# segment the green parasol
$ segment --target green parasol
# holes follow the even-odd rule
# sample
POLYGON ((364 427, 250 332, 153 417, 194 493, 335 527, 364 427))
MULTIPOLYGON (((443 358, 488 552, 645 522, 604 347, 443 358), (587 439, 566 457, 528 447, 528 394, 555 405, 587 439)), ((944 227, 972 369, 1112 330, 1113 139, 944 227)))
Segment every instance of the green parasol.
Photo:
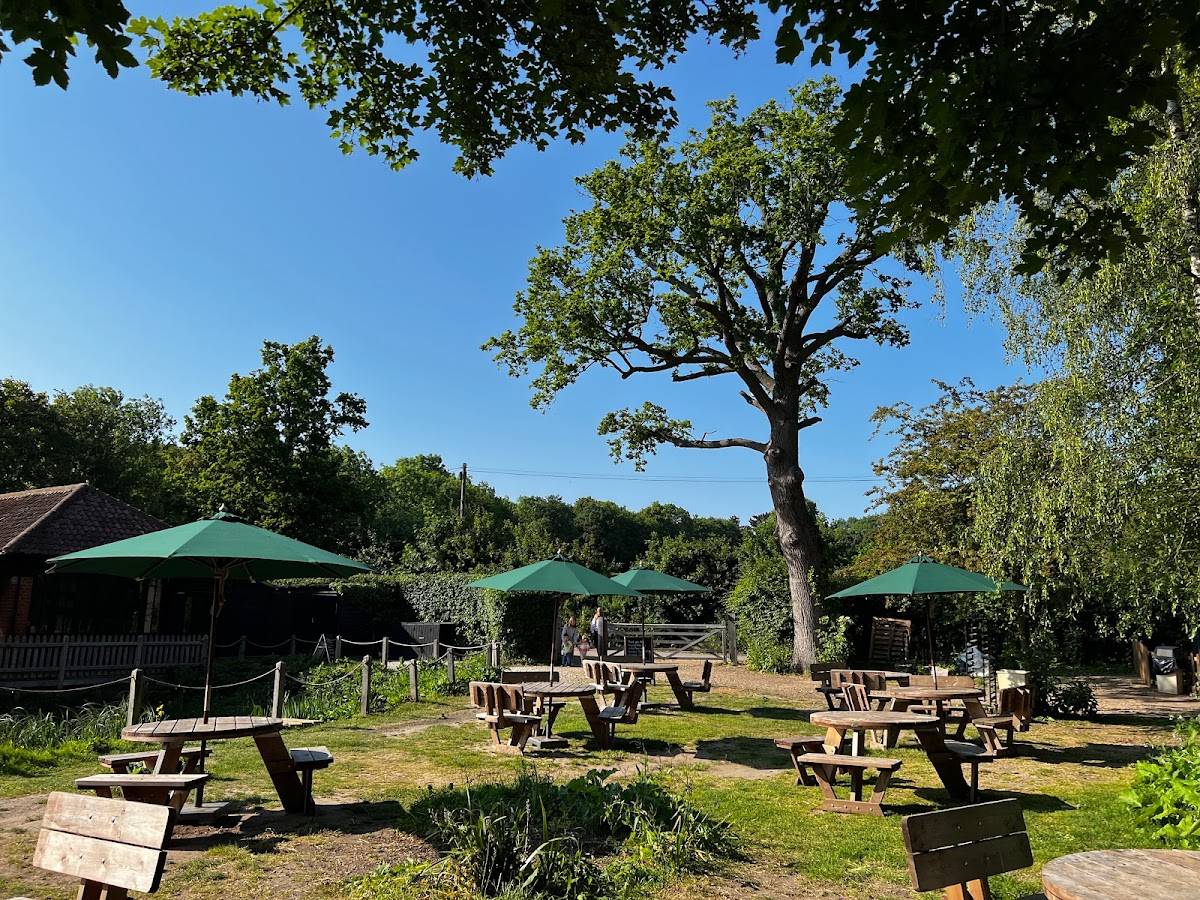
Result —
POLYGON ((925 595, 927 599, 927 639, 931 670, 936 688, 937 679, 932 640, 932 616, 933 596, 939 594, 974 593, 992 593, 1000 591, 1028 591, 1026 587, 1011 581, 998 583, 983 575, 959 568, 938 563, 928 556, 918 555, 899 567, 830 595, 834 598, 901 595, 906 596, 925 595))
MULTIPOLYGON (((531 591, 584 596, 623 596, 640 597, 638 592, 616 581, 585 567, 558 557, 550 560, 545 560, 471 582, 469 586, 504 591, 531 591)), ((555 656, 558 639, 558 621, 561 602, 561 597, 556 601, 551 633, 550 680, 554 680, 555 656)))
POLYGON ((205 679, 203 714, 206 722, 211 712, 211 679, 215 648, 215 624, 224 601, 226 579, 259 581, 295 577, 343 577, 372 570, 366 565, 249 524, 222 509, 213 517, 51 558, 51 574, 101 574, 136 578, 213 578, 214 584, 205 679))
MULTIPOLYGON (((710 593, 710 588, 664 573, 648 569, 632 569, 613 577, 614 581, 636 590, 641 594, 666 593, 710 593)), ((642 662, 647 662, 644 606, 639 600, 639 609, 641 625, 642 662)))

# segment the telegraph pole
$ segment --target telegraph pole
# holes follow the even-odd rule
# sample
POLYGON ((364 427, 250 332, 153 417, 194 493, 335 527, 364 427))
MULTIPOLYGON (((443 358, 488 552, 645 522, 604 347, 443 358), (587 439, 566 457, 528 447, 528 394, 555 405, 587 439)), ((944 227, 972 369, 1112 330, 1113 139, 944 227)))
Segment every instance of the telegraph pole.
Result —
POLYGON ((464 518, 465 512, 465 489, 467 481, 467 464, 464 462, 461 467, 459 479, 460 483, 459 512, 460 521, 464 518))

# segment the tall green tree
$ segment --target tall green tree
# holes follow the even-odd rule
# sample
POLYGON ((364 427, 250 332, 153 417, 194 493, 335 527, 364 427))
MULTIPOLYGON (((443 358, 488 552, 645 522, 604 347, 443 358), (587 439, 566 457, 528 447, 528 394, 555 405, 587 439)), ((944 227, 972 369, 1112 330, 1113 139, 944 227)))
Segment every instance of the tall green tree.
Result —
POLYGON ((173 422, 160 401, 152 398, 129 398, 114 388, 85 386, 51 396, 13 378, 0 380, 0 492, 84 481, 116 497, 158 515, 169 516, 177 507, 165 484, 167 456, 173 445, 173 422))
POLYGON ((611 162, 578 181, 592 205, 566 218, 564 245, 542 251, 531 261, 527 287, 516 299, 515 310, 523 325, 485 344, 514 377, 535 369, 532 404, 542 407, 592 367, 608 368, 623 377, 668 372, 676 383, 731 375, 732 393, 764 416, 764 436, 714 437, 652 403, 611 413, 600 423, 616 458, 626 457, 639 467, 661 443, 700 449, 745 448, 762 456, 777 519, 777 537, 788 567, 795 624, 794 663, 807 665, 815 659, 813 599, 808 573, 821 562, 818 527, 805 499, 799 433, 821 421, 816 413, 829 399, 829 377, 857 365, 848 347, 863 340, 899 347, 908 337, 895 315, 910 304, 904 271, 923 271, 923 262, 912 248, 900 243, 887 263, 880 248, 890 234, 865 198, 847 193, 843 158, 832 137, 841 115, 836 84, 829 80, 794 89, 790 106, 772 102, 742 117, 733 100, 714 102, 711 126, 676 145, 631 142, 622 150, 623 162, 611 162), (869 211, 847 218, 840 211, 851 202, 869 211))
POLYGON ((172 481, 186 496, 193 514, 210 515, 221 505, 255 523, 319 545, 350 550, 364 541, 368 511, 378 491, 374 468, 366 457, 336 442, 344 434, 365 428, 366 404, 359 396, 345 392, 334 393, 328 369, 334 358, 333 350, 315 336, 293 345, 265 341, 262 348, 262 367, 246 375, 233 374, 224 399, 202 396, 185 419, 181 442, 183 451, 173 458, 172 481))

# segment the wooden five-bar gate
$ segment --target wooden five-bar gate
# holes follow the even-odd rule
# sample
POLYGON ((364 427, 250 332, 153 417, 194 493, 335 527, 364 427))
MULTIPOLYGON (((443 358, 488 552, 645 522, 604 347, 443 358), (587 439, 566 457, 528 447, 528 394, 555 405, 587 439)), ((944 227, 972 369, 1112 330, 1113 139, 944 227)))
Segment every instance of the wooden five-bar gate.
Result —
POLYGON ((179 666, 204 664, 207 644, 207 635, 169 635, 147 634, 125 635, 79 635, 46 634, 0 637, 0 684, 13 682, 62 685, 70 683, 92 682, 105 675, 127 673, 133 669, 161 669, 179 666))
POLYGON ((736 628, 732 621, 717 623, 689 624, 655 623, 615 623, 609 626, 609 653, 640 658, 643 629, 656 659, 680 657, 710 657, 737 663, 736 628))

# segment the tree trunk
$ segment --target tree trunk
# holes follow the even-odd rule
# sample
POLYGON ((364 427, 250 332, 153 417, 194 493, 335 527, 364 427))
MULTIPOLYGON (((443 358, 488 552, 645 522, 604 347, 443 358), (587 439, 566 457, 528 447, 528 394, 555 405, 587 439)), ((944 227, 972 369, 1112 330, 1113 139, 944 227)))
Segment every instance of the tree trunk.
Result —
POLYGON ((772 438, 765 455, 768 480, 776 516, 776 534, 788 571, 794 631, 793 664, 799 669, 807 669, 816 661, 815 620, 815 600, 810 576, 820 561, 822 545, 816 522, 808 506, 803 489, 804 475, 798 464, 798 429, 793 422, 790 428, 786 425, 772 428, 772 438))

